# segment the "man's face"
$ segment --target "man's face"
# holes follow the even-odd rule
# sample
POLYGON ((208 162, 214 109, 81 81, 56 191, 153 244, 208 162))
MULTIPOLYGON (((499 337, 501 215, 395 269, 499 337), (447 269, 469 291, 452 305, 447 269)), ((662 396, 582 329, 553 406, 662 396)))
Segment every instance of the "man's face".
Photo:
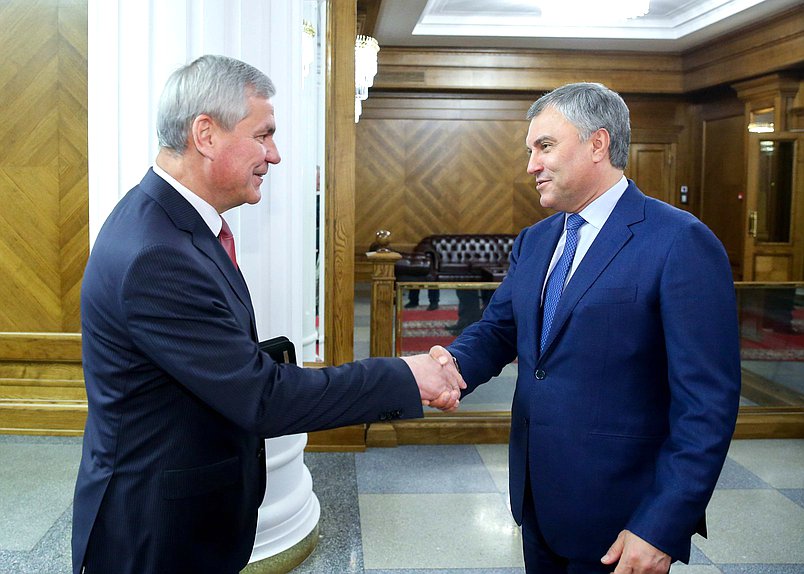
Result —
POLYGON ((215 132, 217 152, 214 160, 211 165, 211 182, 222 207, 221 212, 246 203, 255 205, 261 198, 260 187, 270 164, 278 164, 281 159, 273 137, 276 127, 273 106, 268 99, 252 96, 248 98, 250 113, 229 132, 217 127, 215 132))
POLYGON ((593 149, 591 141, 581 142, 578 130, 555 108, 549 107, 531 120, 526 140, 526 144, 530 153, 527 172, 535 177, 541 206, 565 212, 578 212, 595 197, 593 149))

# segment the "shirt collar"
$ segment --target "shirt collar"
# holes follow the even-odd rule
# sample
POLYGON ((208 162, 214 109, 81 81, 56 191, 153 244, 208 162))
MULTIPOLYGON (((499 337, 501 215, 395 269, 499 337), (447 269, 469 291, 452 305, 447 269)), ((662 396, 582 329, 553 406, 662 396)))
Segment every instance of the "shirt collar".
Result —
POLYGON ((199 214, 216 237, 219 235, 222 227, 222 220, 220 215, 215 208, 199 196, 183 185, 155 163, 152 170, 163 179, 190 203, 199 214))
POLYGON ((599 230, 602 228, 619 200, 624 193, 628 186, 628 182, 624 175, 620 180, 600 196, 593 201, 579 213, 585 221, 599 230))

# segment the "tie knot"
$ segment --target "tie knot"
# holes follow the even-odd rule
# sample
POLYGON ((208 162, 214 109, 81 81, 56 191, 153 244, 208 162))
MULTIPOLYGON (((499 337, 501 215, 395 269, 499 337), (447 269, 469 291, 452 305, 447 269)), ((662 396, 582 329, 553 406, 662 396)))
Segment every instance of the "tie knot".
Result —
POLYGON ((568 216, 566 223, 567 230, 576 230, 583 225, 586 221, 581 216, 576 213, 573 213, 568 216))

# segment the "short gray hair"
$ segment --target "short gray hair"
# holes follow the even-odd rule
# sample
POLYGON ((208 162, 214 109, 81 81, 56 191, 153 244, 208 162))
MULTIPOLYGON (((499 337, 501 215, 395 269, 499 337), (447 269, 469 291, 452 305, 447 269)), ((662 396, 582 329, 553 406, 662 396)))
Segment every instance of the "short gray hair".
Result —
POLYGON ((531 105, 526 115, 527 120, 531 120, 549 107, 553 107, 578 129, 581 141, 586 141, 597 129, 605 128, 610 135, 610 147, 609 152, 611 165, 619 169, 625 169, 627 163, 631 136, 629 109, 619 94, 599 83, 575 83, 562 86, 544 95, 531 105))
POLYGON ((274 85, 266 75, 251 65, 229 57, 213 55, 205 55, 175 71, 168 80, 160 98, 157 116, 157 133, 160 146, 181 153, 186 149, 190 129, 195 118, 202 114, 208 114, 225 129, 230 130, 250 113, 247 98, 252 95, 269 99, 275 94, 274 85))

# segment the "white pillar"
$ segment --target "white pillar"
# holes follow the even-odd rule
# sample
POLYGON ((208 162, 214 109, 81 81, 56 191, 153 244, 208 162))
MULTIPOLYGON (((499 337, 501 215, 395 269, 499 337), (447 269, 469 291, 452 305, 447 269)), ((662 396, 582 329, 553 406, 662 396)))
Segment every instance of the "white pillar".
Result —
MULTIPOLYGON (((172 0, 168 2, 133 0, 89 0, 89 155, 90 245, 104 220, 119 199, 139 181, 159 151, 154 127, 160 91, 171 71, 205 53, 222 54, 246 61, 269 75, 278 89, 273 101, 277 120, 276 140, 283 162, 271 168, 262 188, 262 202, 230 211, 226 216, 236 238, 239 259, 253 299, 260 339, 285 334, 302 350, 305 294, 316 287, 305 283, 304 262, 315 255, 304 251, 306 234, 314 233, 315 221, 310 222, 306 195, 305 175, 310 169, 306 138, 316 137, 315 120, 303 114, 301 49, 303 0, 172 0)), ((303 540, 317 526, 320 510, 303 457, 306 434, 266 440, 268 476, 266 497, 261 508, 253 561, 275 555, 303 540)))

